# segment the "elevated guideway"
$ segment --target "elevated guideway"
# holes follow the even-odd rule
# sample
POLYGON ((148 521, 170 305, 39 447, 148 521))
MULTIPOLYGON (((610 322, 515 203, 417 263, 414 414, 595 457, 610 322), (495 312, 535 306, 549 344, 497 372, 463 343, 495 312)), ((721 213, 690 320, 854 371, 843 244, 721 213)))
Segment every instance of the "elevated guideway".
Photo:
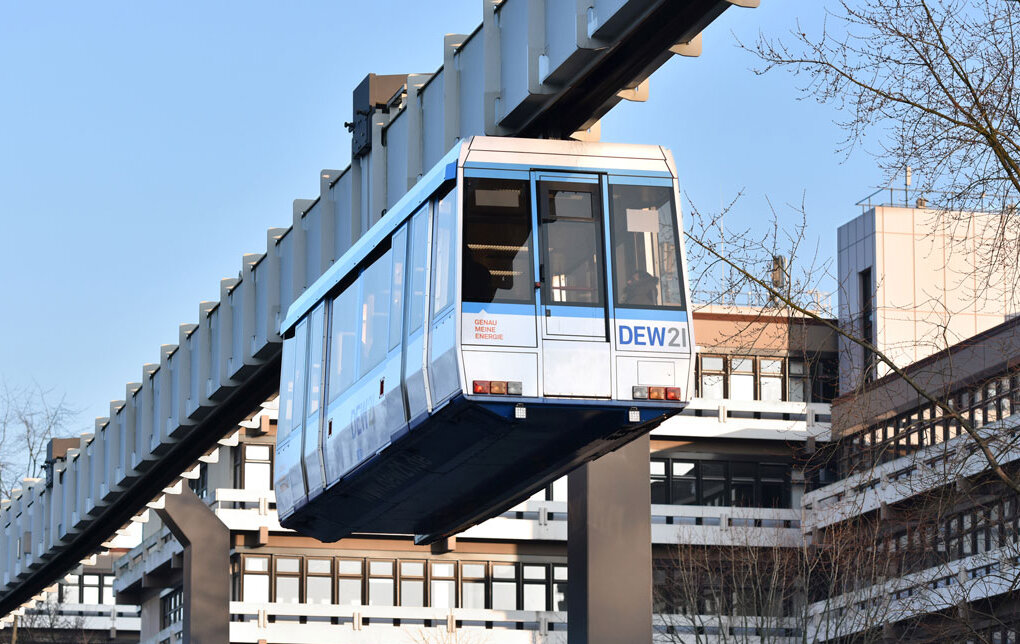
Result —
POLYGON ((265 253, 243 256, 239 277, 220 280, 220 301, 200 303, 197 323, 182 324, 175 344, 162 345, 157 363, 143 365, 139 382, 127 384, 124 399, 111 402, 109 417, 97 419, 94 434, 83 435, 44 480, 29 480, 0 509, 0 615, 10 615, 96 550, 121 526, 165 493, 174 493, 195 463, 279 388, 281 341, 277 328, 288 306, 401 197, 457 140, 474 135, 597 138, 598 119, 621 100, 644 100, 648 93, 647 77, 673 55, 698 55, 701 31, 731 6, 757 7, 757 0, 483 0, 483 23, 471 34, 444 37, 442 66, 432 74, 369 76, 355 91, 351 165, 343 171, 322 170, 318 198, 294 200, 292 227, 269 230, 265 253))

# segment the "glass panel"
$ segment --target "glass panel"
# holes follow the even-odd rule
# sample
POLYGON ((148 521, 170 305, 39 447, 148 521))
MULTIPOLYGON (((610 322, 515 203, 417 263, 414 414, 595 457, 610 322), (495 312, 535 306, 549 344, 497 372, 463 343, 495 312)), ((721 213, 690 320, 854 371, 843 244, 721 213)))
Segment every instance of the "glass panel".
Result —
POLYGON ((432 568, 432 574, 436 577, 453 577, 454 575, 455 567, 453 563, 433 563, 432 568))
POLYGON ((409 314, 408 333, 416 331, 421 327, 424 316, 428 233, 427 228, 427 216, 428 208, 426 205, 413 216, 411 223, 411 270, 410 295, 408 305, 409 314))
POLYGON ((359 318, 357 305, 358 283, 356 282, 347 287, 331 304, 331 336, 329 348, 329 397, 330 403, 356 380, 357 359, 356 343, 359 318))
POLYGON ((424 577, 424 562, 401 562, 400 567, 401 575, 405 576, 424 577))
POLYGON ((497 610, 518 610, 516 594, 517 588, 516 583, 500 582, 493 582, 492 587, 492 609, 497 610))
POLYGON ((673 477, 686 476, 694 476, 695 462, 679 461, 673 461, 671 469, 673 477))
POLYGON ((370 575, 393 575, 393 562, 389 561, 371 561, 369 564, 370 575))
POLYGON ((331 574, 331 560, 327 559, 308 559, 306 562, 307 572, 311 574, 331 574))
POLYGON ((304 384, 304 374, 307 334, 307 322, 302 322, 297 325, 294 337, 284 341, 284 348, 282 370, 285 380, 281 386, 280 416, 284 419, 278 424, 277 441, 282 440, 303 420, 304 384))
POLYGON ((309 333, 308 372, 308 384, 307 388, 308 398, 306 404, 306 416, 310 417, 318 411, 321 400, 322 372, 325 308, 322 304, 314 309, 310 318, 309 333))
POLYGON ((362 572, 362 561, 358 560, 339 560, 339 574, 355 574, 360 575, 362 572))
POLYGON ((244 465, 244 481, 245 489, 252 490, 271 490, 271 467, 269 463, 260 463, 246 462, 244 465))
POLYGON ((469 582, 465 581, 462 585, 462 607, 466 608, 485 609, 485 583, 480 581, 469 582))
POLYGON ((666 461, 657 459, 651 459, 650 462, 650 474, 654 476, 664 476, 666 473, 666 461))
POLYGON ((684 304, 673 202, 673 189, 669 187, 611 185, 610 189, 615 287, 619 306, 658 307, 684 308, 684 304))
POLYGON ((601 287, 602 281, 600 228, 592 192, 579 190, 577 186, 568 188, 549 187, 546 193, 545 210, 543 214, 544 240, 546 247, 544 285, 544 300, 548 303, 601 305, 601 287))
POLYGON ((789 393, 788 397, 790 401, 797 402, 806 402, 808 401, 806 385, 807 380, 802 378, 795 378, 791 377, 789 380, 789 393))
POLYGON ((546 579, 547 570, 545 565, 523 565, 523 578, 527 580, 542 580, 546 579))
POLYGON ((311 576, 306 578, 306 603, 317 604, 328 604, 332 603, 332 598, 331 591, 332 581, 330 577, 326 576, 319 577, 311 576))
POLYGON ((385 579, 369 579, 369 605, 393 606, 394 581, 390 578, 385 579))
POLYGON ((464 563, 462 566, 462 574, 464 577, 483 578, 485 575, 485 565, 478 563, 464 563))
POLYGON ((424 581, 420 580, 402 580, 400 586, 401 595, 400 596, 400 605, 407 607, 420 607, 424 606, 424 581))
POLYGON ((782 374, 782 359, 760 359, 760 369, 762 373, 778 374, 782 374))
POLYGON ((249 602, 269 602, 269 576, 262 574, 245 574, 243 577, 243 597, 242 601, 249 602))
POLYGON ((433 580, 431 583, 431 606, 439 608, 455 608, 455 582, 452 580, 433 580))
POLYGON ((252 557, 250 556, 245 558, 244 569, 247 571, 268 571, 268 557, 252 557))
POLYGON ((362 583, 361 579, 355 579, 341 578, 338 583, 339 597, 339 605, 358 605, 362 604, 362 583))
POLYGON ((360 313, 361 317, 360 340, 361 346, 359 370, 360 375, 364 376, 382 361, 385 356, 387 348, 388 320, 391 279, 391 251, 388 251, 365 270, 359 278, 361 286, 360 313))
POLYGON ((285 603, 299 603, 299 592, 300 578, 296 576, 292 577, 276 577, 276 602, 285 603))
POLYGON ((546 586, 543 584, 525 584, 523 590, 523 610, 542 611, 546 610, 546 586))
POLYGON ((561 611, 567 611, 567 584, 566 580, 561 582, 554 582, 552 590, 552 610, 561 611))
POLYGON ((718 375, 702 374, 701 379, 701 397, 706 399, 719 400, 724 399, 723 375, 718 375))
POLYGON ((406 228, 403 228, 393 235, 392 250, 392 281, 390 295, 389 326, 389 348, 393 349, 400 344, 402 337, 403 304, 405 272, 407 232, 406 228))
POLYGON ((492 302, 533 303, 533 261, 531 253, 532 241, 530 199, 530 185, 529 181, 485 178, 467 178, 466 183, 464 224, 462 297, 464 301, 487 303, 492 302))
POLYGON ((454 301, 455 272, 454 259, 454 240, 456 232, 456 214, 457 190, 453 189, 436 204, 434 220, 433 255, 433 315, 440 313, 454 301))
POLYGON ((730 385, 729 398, 736 400, 754 400, 754 376, 751 374, 731 374, 730 379, 730 385))
POLYGON ((493 579, 512 579, 516 578, 516 567, 512 564, 494 564, 492 569, 493 579))
POLYGON ((708 371, 718 371, 720 372, 724 370, 724 360, 722 357, 714 356, 703 356, 701 359, 701 365, 703 370, 708 371))
POLYGON ((80 589, 76 582, 75 583, 63 585, 63 602, 66 603, 74 603, 72 604, 80 603, 80 589))
POLYGON ((782 401, 782 377, 761 377, 760 382, 760 399, 764 401, 782 401))
POLYGON ((692 478, 674 479, 672 482, 672 487, 671 491, 672 495, 671 502, 677 505, 698 505, 696 479, 692 478))
POLYGON ((268 461, 270 458, 270 445, 245 445, 245 458, 251 460, 261 460, 268 461))
POLYGON ((82 590, 82 596, 81 603, 86 604, 99 604, 99 590, 98 586, 85 586, 82 590))
POLYGON ((287 557, 278 557, 276 561, 276 571, 279 573, 296 573, 300 571, 300 559, 287 557))

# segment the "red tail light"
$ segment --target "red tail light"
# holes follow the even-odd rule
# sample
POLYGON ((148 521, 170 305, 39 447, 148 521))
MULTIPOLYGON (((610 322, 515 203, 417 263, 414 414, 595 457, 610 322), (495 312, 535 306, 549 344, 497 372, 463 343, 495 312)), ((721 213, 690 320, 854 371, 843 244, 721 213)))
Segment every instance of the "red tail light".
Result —
POLYGON ((473 382, 473 393, 478 394, 490 394, 490 381, 483 381, 477 380, 473 382))
POLYGON ((676 387, 666 387, 666 400, 680 401, 682 398, 681 389, 676 387))

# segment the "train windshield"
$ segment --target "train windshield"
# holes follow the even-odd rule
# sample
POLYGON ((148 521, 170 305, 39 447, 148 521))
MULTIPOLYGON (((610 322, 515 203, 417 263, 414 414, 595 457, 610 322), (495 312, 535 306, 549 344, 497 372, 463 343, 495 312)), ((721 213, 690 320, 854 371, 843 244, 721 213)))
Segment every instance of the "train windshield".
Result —
POLYGON ((679 244, 672 187, 613 184, 610 188, 613 252, 614 282, 617 306, 627 308, 657 308, 684 309, 685 303, 680 268, 679 244))
POLYGON ((529 304, 533 303, 533 285, 532 232, 529 182, 525 180, 486 178, 466 178, 465 185, 463 236, 463 273, 462 296, 464 301, 483 303, 491 302, 529 304))

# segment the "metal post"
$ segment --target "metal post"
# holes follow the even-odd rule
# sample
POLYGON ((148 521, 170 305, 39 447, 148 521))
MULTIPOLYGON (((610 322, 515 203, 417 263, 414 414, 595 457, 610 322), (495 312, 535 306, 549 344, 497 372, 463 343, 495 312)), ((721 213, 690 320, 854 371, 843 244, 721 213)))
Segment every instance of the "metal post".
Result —
POLYGON ((652 642, 652 579, 650 489, 648 476, 650 443, 647 435, 617 450, 579 468, 568 476, 568 644, 607 644, 652 642))

